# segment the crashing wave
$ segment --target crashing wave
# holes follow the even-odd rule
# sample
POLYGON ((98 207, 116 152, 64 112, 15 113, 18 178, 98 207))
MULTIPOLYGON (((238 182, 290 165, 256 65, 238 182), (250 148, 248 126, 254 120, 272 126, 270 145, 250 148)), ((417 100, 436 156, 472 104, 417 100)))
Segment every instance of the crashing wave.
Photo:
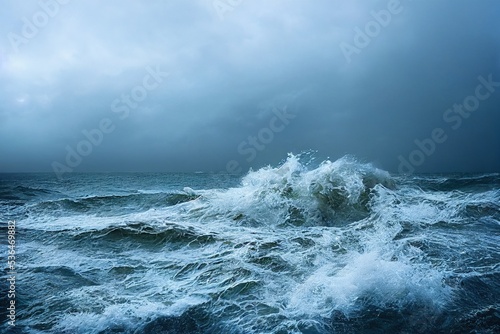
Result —
POLYGON ((309 169, 307 163, 301 161, 301 156, 289 154, 287 160, 278 167, 265 167, 255 171, 251 171, 242 179, 240 187, 232 188, 225 191, 207 191, 202 194, 207 203, 206 210, 207 214, 224 215, 234 220, 243 222, 303 225, 328 225, 358 220, 367 216, 370 211, 369 200, 378 187, 395 188, 395 183, 388 172, 376 168, 369 164, 358 163, 353 157, 344 157, 334 162, 327 160, 322 162, 317 168, 309 169))

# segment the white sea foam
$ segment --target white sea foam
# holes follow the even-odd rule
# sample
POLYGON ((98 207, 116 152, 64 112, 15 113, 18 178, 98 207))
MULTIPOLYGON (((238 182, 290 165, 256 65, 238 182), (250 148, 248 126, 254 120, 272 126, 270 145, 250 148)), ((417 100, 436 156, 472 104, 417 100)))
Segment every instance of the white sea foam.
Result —
POLYGON ((418 303, 439 306, 443 304, 449 297, 450 289, 443 285, 443 274, 437 270, 425 265, 398 260, 393 261, 385 259, 380 253, 374 252, 362 253, 364 254, 354 253, 349 255, 347 264, 340 268, 335 264, 329 264, 321 267, 294 290, 290 297, 289 311, 293 313, 313 315, 319 314, 325 317, 329 317, 333 310, 338 310, 348 315, 370 305, 381 308, 388 307, 400 307, 418 303))

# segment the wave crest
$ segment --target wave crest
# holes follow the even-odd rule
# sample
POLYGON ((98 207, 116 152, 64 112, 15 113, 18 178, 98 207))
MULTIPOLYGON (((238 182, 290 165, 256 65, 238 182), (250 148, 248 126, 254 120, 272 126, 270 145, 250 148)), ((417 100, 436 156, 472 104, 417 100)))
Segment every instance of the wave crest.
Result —
POLYGON ((370 164, 359 163, 354 158, 347 156, 333 162, 328 160, 324 161, 317 167, 312 169, 308 168, 308 163, 301 161, 301 156, 290 154, 284 163, 277 167, 268 166, 255 171, 251 171, 242 179, 240 187, 230 189, 223 192, 206 192, 201 195, 208 200, 207 211, 211 214, 224 214, 234 220, 257 223, 266 223, 302 225, 327 225, 345 222, 350 222, 364 218, 369 214, 369 202, 372 194, 378 186, 389 188, 393 188, 395 184, 389 173, 374 167, 370 164))

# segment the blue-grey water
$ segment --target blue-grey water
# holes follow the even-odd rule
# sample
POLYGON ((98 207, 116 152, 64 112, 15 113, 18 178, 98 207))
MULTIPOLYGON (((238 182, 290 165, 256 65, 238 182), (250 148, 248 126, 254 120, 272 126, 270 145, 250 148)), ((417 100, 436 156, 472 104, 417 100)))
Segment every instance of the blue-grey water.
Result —
POLYGON ((14 330, 7 323, 7 221, 16 220, 16 332, 23 333, 422 333, 500 333, 500 174, 396 176, 349 158, 310 165, 291 155, 282 165, 253 171, 243 177, 209 173, 187 174, 106 173, 98 174, 71 174, 60 182, 53 174, 0 174, 0 206, 2 261, 1 332, 14 330))

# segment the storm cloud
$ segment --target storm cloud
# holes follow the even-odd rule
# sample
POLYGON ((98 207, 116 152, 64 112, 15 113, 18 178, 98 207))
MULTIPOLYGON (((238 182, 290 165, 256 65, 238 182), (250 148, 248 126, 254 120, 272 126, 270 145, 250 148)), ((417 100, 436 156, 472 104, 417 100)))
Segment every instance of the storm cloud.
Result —
POLYGON ((395 1, 278 0, 104 1, 53 0, 23 1, 4 1, 0 19, 0 158, 0 172, 51 171, 57 168, 69 171, 204 171, 245 170, 279 162, 289 153, 316 149, 318 157, 335 159, 350 154, 390 171, 397 172, 403 162, 411 172, 483 172, 500 171, 500 2, 492 0, 395 1))

